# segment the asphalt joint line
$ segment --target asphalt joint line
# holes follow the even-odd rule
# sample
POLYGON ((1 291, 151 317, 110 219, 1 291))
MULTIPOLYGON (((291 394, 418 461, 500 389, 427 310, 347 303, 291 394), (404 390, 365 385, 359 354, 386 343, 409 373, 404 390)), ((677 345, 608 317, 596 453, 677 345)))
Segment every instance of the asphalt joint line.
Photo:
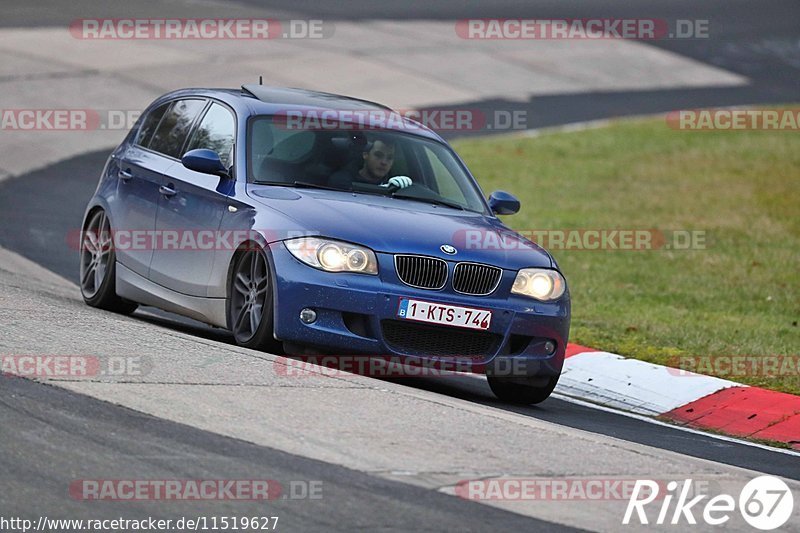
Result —
POLYGON ((17 82, 21 82, 37 80, 64 79, 68 79, 79 78, 87 76, 95 76, 103 74, 99 71, 94 69, 86 69, 77 71, 63 72, 35 73, 31 74, 7 76, 0 76, 0 83, 17 82))
POLYGON ((246 387, 271 388, 306 389, 357 389, 362 390, 368 387, 359 386, 339 387, 292 385, 253 383, 226 383, 204 382, 185 382, 163 381, 123 381, 109 380, 87 379, 45 379, 41 380, 35 380, 41 383, 49 383, 55 385, 61 383, 89 383, 102 384, 125 385, 194 386, 221 387, 246 387))

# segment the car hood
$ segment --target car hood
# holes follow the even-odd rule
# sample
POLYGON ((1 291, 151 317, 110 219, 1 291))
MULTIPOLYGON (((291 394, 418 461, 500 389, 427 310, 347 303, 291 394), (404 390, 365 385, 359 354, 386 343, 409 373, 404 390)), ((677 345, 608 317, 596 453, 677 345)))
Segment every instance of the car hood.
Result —
POLYGON ((295 230, 367 246, 377 252, 421 254, 456 261, 475 261, 514 270, 526 267, 554 267, 549 254, 537 245, 502 225, 497 219, 476 213, 410 200, 357 193, 311 189, 296 189, 272 186, 248 185, 248 194, 253 200, 278 212, 297 223, 295 230), (453 245, 457 251, 454 255, 445 254, 441 249, 442 245, 453 245))

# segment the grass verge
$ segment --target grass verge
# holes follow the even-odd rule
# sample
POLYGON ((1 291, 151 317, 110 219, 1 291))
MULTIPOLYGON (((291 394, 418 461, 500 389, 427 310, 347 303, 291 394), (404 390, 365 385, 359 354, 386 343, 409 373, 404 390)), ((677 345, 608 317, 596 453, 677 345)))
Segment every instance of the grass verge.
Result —
POLYGON ((521 199, 522 212, 503 220, 518 231, 558 230, 546 233, 552 244, 560 231, 566 236, 582 235, 578 244, 549 247, 569 282, 573 305, 571 341, 658 364, 692 366, 702 373, 800 395, 800 166, 800 133, 793 131, 682 131, 670 129, 662 118, 617 122, 605 127, 574 132, 558 132, 524 138, 499 137, 456 141, 454 145, 487 192, 503 188, 521 199), (659 230, 671 247, 646 250, 581 250, 587 236, 579 231, 604 229, 659 230), (692 230, 705 237, 703 248, 675 249, 692 230))

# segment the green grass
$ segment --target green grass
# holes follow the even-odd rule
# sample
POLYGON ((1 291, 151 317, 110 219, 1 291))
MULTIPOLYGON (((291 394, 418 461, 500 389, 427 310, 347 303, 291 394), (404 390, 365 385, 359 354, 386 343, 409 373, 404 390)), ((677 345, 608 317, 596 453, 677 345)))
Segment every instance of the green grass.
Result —
MULTIPOLYGON (((487 192, 500 188, 516 194, 522 202, 521 213, 503 219, 515 229, 627 229, 700 230, 706 232, 706 249, 629 251, 551 250, 567 278, 573 298, 571 341, 659 364, 674 364, 679 356, 740 355, 798 355, 800 347, 800 133, 789 131, 679 131, 670 129, 662 118, 619 122, 603 128, 573 132, 555 132, 532 138, 486 138, 453 143, 487 192)), ((800 395, 800 378, 795 371, 781 376, 723 375, 719 377, 800 395)))

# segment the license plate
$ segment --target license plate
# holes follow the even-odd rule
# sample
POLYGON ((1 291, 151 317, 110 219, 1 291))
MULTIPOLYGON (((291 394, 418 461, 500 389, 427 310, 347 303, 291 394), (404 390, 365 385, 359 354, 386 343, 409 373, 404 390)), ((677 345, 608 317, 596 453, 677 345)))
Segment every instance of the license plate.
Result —
POLYGON ((423 322, 453 326, 472 329, 485 330, 489 329, 493 312, 482 309, 441 304, 413 299, 401 299, 397 315, 401 318, 423 322))

